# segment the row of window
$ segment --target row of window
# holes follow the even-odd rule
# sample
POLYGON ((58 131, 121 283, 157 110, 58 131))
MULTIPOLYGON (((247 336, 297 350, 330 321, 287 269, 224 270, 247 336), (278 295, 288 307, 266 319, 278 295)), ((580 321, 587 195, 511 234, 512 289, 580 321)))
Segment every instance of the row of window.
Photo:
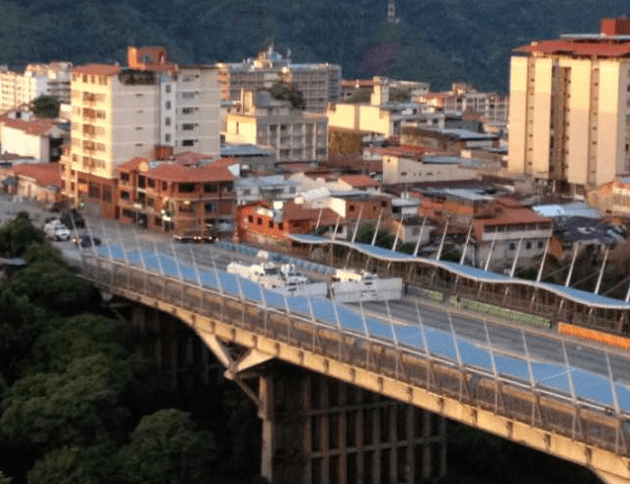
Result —
POLYGON ((98 84, 104 86, 108 85, 109 81, 108 76, 98 75, 93 75, 73 73, 72 77, 72 81, 76 82, 80 80, 84 83, 98 84))

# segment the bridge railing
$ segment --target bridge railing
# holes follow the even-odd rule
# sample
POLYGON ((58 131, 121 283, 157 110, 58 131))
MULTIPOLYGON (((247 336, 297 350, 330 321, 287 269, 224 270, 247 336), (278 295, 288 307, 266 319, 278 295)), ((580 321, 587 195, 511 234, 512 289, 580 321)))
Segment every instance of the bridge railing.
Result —
MULTIPOLYGON (((418 326, 422 343, 412 345, 400 339, 401 329, 390 317, 388 338, 369 330, 366 315, 362 312, 362 324, 352 329, 342 328, 341 320, 346 316, 344 306, 333 303, 333 322, 316 317, 316 300, 307 299, 307 306, 296 310, 288 298, 276 295, 274 301, 270 301, 271 294, 260 288, 260 299, 254 300, 244 296, 243 282, 236 278, 237 289, 223 288, 218 271, 212 288, 202 283, 197 271, 197 283, 183 277, 182 268, 166 273, 159 265, 157 270, 112 257, 104 256, 102 252, 83 252, 81 265, 83 276, 104 289, 126 296, 143 295, 230 325, 300 348, 329 359, 349 364, 410 385, 426 389, 438 398, 449 397, 546 430, 568 436, 578 441, 608 449, 620 455, 630 455, 628 444, 629 431, 625 414, 619 406, 612 374, 610 382, 614 401, 613 408, 578 399, 570 369, 567 373, 570 390, 564 393, 542 385, 534 378, 531 359, 525 360, 527 370, 522 379, 507 377, 497 369, 500 359, 505 357, 504 350, 493 346, 487 324, 484 330, 491 362, 486 368, 470 366, 457 343, 458 336, 451 326, 455 355, 450 359, 429 346, 430 335, 436 329, 425 327, 419 314, 418 326), (283 298, 281 305, 276 298, 283 298)), ((527 354, 527 339, 523 331, 523 346, 527 354)), ((569 365, 565 347, 563 359, 569 365)))

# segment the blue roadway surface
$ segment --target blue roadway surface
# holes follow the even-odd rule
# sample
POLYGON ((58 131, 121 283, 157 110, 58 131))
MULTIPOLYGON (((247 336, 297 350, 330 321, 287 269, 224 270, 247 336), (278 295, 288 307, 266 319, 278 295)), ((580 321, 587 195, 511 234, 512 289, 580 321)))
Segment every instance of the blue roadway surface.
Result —
POLYGON ((577 398, 615 408, 615 398, 621 410, 630 412, 630 387, 619 382, 612 384, 608 377, 577 367, 557 363, 532 360, 530 369, 525 358, 497 353, 459 336, 455 337, 449 332, 413 323, 406 325, 394 325, 390 322, 371 316, 366 316, 342 304, 334 304, 329 299, 289 296, 264 288, 253 282, 222 271, 196 269, 180 263, 170 255, 159 252, 126 250, 118 245, 103 245, 85 250, 107 258, 111 258, 164 275, 196 284, 200 281, 202 286, 254 301, 260 304, 304 315, 309 318, 312 313, 319 322, 334 328, 340 326, 342 330, 363 335, 367 332, 373 338, 402 346, 424 354, 427 349, 429 354, 493 373, 517 379, 527 383, 533 378, 537 386, 558 391, 569 396, 574 392, 577 398))

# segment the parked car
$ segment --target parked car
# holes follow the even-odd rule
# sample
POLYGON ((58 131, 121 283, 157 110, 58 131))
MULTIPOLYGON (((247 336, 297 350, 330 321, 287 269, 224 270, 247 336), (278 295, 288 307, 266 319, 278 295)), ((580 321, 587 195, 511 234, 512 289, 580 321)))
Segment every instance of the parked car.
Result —
POLYGON ((63 225, 56 226, 50 226, 48 230, 45 232, 47 237, 50 239, 58 241, 66 241, 70 240, 71 234, 69 230, 63 225))
POLYGON ((98 246, 102 244, 100 239, 89 234, 79 234, 81 235, 76 235, 72 238, 72 242, 77 245, 83 248, 90 247, 93 245, 98 246))
POLYGON ((76 209, 72 209, 70 210, 66 210, 62 211, 60 219, 66 226, 74 228, 85 228, 85 221, 81 213, 76 209))
POLYGON ((173 235, 173 237, 176 241, 181 242, 209 243, 216 242, 216 236, 209 231, 199 230, 184 230, 180 232, 173 235))

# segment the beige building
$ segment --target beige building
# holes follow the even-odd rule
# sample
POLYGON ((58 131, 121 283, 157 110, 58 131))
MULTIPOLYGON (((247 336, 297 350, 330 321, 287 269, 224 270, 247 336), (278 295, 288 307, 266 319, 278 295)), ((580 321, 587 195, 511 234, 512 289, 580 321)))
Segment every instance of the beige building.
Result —
POLYGON ((328 109, 329 125, 331 129, 345 129, 387 137, 400 136, 402 125, 407 122, 415 122, 426 127, 444 128, 445 118, 443 114, 433 113, 423 104, 412 102, 390 102, 390 79, 375 76, 373 83, 373 91, 371 96, 370 103, 343 103, 331 104, 328 109))
POLYGON ((135 157, 160 155, 194 150, 215 158, 220 156, 219 89, 215 68, 199 66, 180 67, 166 60, 166 50, 159 48, 141 48, 129 47, 129 69, 114 65, 94 64, 77 67, 72 72, 72 116, 70 153, 64 157, 63 186, 64 193, 78 202, 90 202, 97 213, 114 218, 115 201, 112 197, 117 166, 135 157))
POLYGON ((383 149, 383 169, 382 180, 383 184, 420 183, 462 180, 474 180, 479 178, 478 167, 475 160, 468 159, 444 153, 408 150, 403 146, 383 149))
POLYGON ((24 73, 20 73, 7 70, 0 70, 0 113, 25 106, 38 97, 45 95, 58 98, 61 102, 70 102, 70 80, 72 64, 68 62, 55 62, 48 64, 29 64, 24 73))
POLYGON ((242 90, 249 90, 270 89, 274 83, 281 81, 291 85, 298 91, 302 93, 306 111, 325 112, 329 102, 334 103, 340 99, 341 93, 341 66, 327 63, 315 64, 292 64, 288 54, 286 58, 274 51, 272 44, 268 49, 259 53, 256 59, 247 59, 240 63, 218 63, 219 78, 223 100, 240 100, 242 90))
POLYGON ((304 111, 292 108, 289 101, 284 101, 272 99, 270 93, 263 91, 256 92, 244 91, 241 104, 235 112, 227 115, 226 124, 225 140, 229 143, 249 143, 269 147, 275 150, 277 162, 296 161, 313 161, 326 160, 328 151, 328 129, 326 114, 304 111))
POLYGON ((570 188, 573 194, 583 195, 585 190, 612 181, 616 175, 630 172, 630 36, 630 19, 602 19, 601 34, 567 35, 555 40, 537 41, 517 49, 511 61, 509 147, 508 169, 511 173, 528 175, 537 179, 548 180, 556 187, 570 188))

